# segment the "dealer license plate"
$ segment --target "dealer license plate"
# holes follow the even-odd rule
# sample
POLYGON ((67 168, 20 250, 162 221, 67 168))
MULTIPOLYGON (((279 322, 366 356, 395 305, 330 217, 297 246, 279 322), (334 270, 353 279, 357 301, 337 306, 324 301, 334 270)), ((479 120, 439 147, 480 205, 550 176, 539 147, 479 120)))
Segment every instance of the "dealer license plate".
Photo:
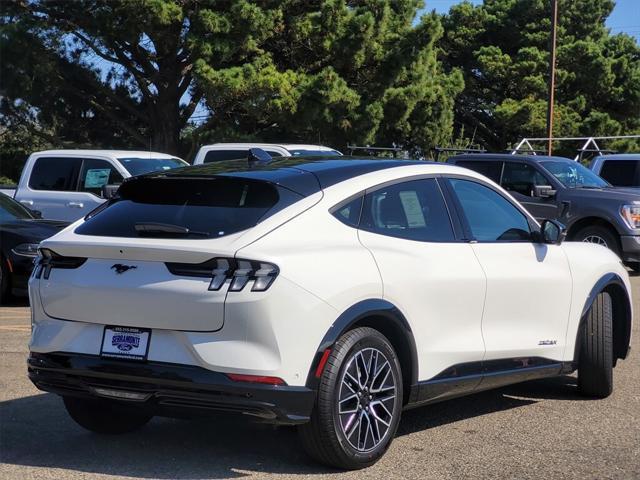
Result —
POLYGON ((104 330, 103 340, 100 354, 104 357, 121 358, 136 360, 146 360, 148 352, 151 330, 131 327, 107 326, 104 330))

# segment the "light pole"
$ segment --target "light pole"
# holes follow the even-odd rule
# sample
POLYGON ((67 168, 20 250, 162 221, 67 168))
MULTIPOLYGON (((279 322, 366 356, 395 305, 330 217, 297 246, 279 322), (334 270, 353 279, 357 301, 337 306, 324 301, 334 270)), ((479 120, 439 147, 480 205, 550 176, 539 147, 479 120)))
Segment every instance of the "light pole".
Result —
POLYGON ((547 121, 547 135, 548 141, 547 152, 548 156, 552 154, 553 123, 554 111, 555 76, 556 54, 557 25, 558 15, 558 0, 551 0, 552 4, 552 22, 551 41, 550 64, 550 72, 548 98, 547 121))

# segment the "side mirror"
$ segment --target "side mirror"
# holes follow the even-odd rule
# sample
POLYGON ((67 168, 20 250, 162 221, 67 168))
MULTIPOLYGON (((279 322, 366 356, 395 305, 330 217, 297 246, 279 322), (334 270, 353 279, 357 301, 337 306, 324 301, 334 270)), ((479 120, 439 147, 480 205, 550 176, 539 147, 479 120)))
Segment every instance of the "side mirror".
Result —
POLYGON ((557 192, 549 185, 536 185, 533 189, 533 193, 535 197, 542 198, 550 198, 555 196, 557 192))
POLYGON ((106 184, 108 185, 103 185, 102 188, 101 194, 102 198, 108 200, 114 198, 117 194, 118 190, 120 186, 119 184, 106 184))
POLYGON ((533 196, 540 198, 548 198, 555 197, 556 192, 551 185, 534 185, 533 190, 533 196))
POLYGON ((542 243, 560 245, 564 240, 566 236, 566 229, 564 225, 554 220, 547 219, 542 222, 541 229, 541 239, 542 243))
POLYGON ((251 148, 248 152, 247 160, 250 168, 258 165, 262 165, 270 163, 272 159, 271 155, 262 149, 258 148, 251 148))

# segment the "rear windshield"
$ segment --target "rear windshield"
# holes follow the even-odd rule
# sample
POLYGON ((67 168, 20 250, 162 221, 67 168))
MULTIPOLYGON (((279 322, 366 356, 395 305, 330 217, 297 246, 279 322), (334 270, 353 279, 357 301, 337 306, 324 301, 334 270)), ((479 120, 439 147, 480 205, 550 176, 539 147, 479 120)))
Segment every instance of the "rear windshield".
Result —
POLYGON ((153 172, 158 172, 180 167, 188 166, 188 163, 178 158, 118 158, 119 161, 132 176, 140 175, 153 172))
POLYGON ((223 237, 252 227, 282 208, 300 199, 299 195, 266 182, 247 179, 220 176, 207 178, 140 178, 126 182, 121 186, 118 197, 105 208, 87 216, 87 220, 76 229, 76 234, 87 235, 121 237, 176 238, 198 239, 223 237))

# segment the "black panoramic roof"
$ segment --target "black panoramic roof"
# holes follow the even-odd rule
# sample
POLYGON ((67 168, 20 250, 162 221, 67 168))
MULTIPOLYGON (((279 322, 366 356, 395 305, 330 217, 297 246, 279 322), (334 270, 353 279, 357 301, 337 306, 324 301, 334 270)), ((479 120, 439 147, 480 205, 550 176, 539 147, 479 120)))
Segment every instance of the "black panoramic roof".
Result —
POLYGON ((575 163, 575 161, 565 157, 541 155, 511 154, 509 153, 481 153, 477 154, 463 154, 450 157, 448 161, 454 163, 459 160, 486 161, 500 161, 500 160, 504 161, 508 160, 512 161, 533 162, 537 163, 544 161, 563 161, 575 163))
POLYGON ((422 161, 397 159, 336 156, 314 156, 312 157, 277 157, 268 163, 250 165, 246 159, 214 162, 201 165, 184 167, 150 174, 138 178, 199 178, 229 176, 267 181, 276 184, 305 196, 309 195, 347 179, 375 171, 407 165, 431 163, 422 161))

